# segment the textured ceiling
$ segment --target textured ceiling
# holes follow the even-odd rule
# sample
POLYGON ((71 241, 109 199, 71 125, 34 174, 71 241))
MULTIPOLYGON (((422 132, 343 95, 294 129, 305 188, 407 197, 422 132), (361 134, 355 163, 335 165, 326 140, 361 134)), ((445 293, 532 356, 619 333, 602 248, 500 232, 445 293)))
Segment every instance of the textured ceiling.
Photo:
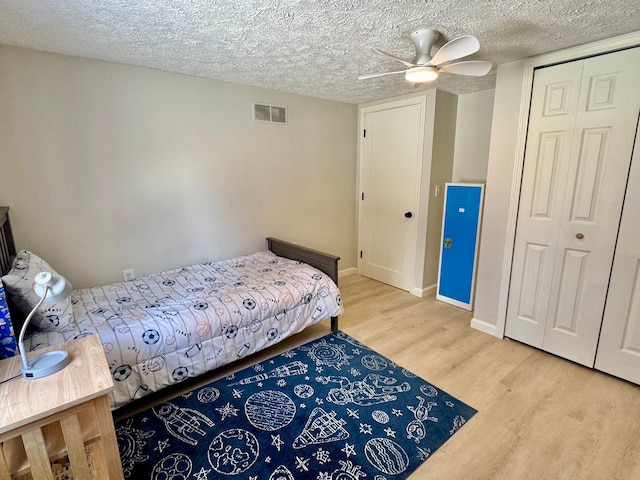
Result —
MULTIPOLYGON (((421 0, 250 0, 0 0, 0 43, 40 50, 148 67, 351 103, 361 103, 416 91, 400 74, 360 81, 356 77, 362 73, 391 71, 404 68, 398 62, 376 54, 365 46, 370 45, 410 60, 414 52, 408 33, 418 28, 434 28, 442 34, 435 48, 460 35, 471 34, 478 38, 482 49, 473 57, 497 64, 639 30, 638 0, 421 0)), ((494 88, 495 67, 488 76, 480 78, 443 74, 435 85, 441 89, 461 94, 494 88)))

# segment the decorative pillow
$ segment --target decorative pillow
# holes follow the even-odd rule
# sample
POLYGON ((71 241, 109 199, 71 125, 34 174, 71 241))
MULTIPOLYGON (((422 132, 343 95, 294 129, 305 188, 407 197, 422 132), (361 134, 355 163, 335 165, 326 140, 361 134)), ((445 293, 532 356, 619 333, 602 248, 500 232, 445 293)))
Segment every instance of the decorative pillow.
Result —
MULTIPOLYGON (((41 299, 33 290, 35 276, 42 271, 56 273, 48 263, 34 253, 22 249, 15 258, 11 269, 2 279, 7 297, 12 304, 26 317, 41 299)), ((68 327, 73 320, 71 296, 62 302, 53 304, 43 303, 33 316, 31 324, 43 331, 61 331, 68 327)))

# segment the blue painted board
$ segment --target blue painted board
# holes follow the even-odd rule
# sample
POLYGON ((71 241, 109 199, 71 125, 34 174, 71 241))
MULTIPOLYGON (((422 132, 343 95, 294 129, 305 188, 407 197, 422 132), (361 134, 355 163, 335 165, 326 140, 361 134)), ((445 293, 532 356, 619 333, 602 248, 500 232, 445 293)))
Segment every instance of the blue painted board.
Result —
POLYGON ((474 281, 478 230, 481 214, 483 191, 483 185, 446 184, 445 201, 438 290, 438 296, 454 300, 454 304, 470 309, 472 302, 473 287, 474 281))
POLYGON ((16 354, 17 344, 10 315, 2 282, 0 280, 0 359, 11 357, 16 354))

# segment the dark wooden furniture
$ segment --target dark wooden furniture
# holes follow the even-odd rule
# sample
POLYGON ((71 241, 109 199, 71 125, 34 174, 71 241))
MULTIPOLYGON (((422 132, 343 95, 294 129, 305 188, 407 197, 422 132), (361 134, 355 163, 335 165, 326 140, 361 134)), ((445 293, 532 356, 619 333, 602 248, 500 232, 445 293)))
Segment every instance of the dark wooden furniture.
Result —
MULTIPOLYGON (((295 244, 284 241, 271 237, 267 237, 268 249, 276 255, 294 260, 301 261, 318 269, 327 274, 338 286, 338 263, 340 257, 332 255, 295 244)), ((338 317, 331 317, 331 329, 334 333, 338 331, 338 317)))
POLYGON ((11 266, 14 256, 15 258, 16 252, 15 245, 10 222, 9 217, 9 207, 0 207, 0 273, 3 274, 7 273, 11 266))

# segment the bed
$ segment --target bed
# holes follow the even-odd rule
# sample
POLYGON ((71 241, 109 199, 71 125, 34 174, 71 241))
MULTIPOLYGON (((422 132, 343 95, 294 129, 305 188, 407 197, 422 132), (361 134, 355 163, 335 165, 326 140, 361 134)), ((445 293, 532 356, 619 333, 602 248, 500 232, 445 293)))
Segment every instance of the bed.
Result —
MULTIPOLYGON (((97 287, 75 290, 66 302, 42 307, 32 321, 37 329, 24 341, 27 349, 34 350, 44 346, 62 343, 87 335, 99 334, 114 380, 115 388, 109 401, 114 409, 191 377, 197 376, 269 347, 315 323, 331 317, 332 331, 338 330, 338 316, 343 310, 337 279, 338 257, 272 238, 267 238, 267 250, 227 260, 208 262, 97 287)), ((0 252, 4 286, 12 313, 25 314, 37 298, 24 298, 31 295, 32 276, 51 267, 33 252, 15 250, 7 208, 0 212, 1 227, 0 252)))

